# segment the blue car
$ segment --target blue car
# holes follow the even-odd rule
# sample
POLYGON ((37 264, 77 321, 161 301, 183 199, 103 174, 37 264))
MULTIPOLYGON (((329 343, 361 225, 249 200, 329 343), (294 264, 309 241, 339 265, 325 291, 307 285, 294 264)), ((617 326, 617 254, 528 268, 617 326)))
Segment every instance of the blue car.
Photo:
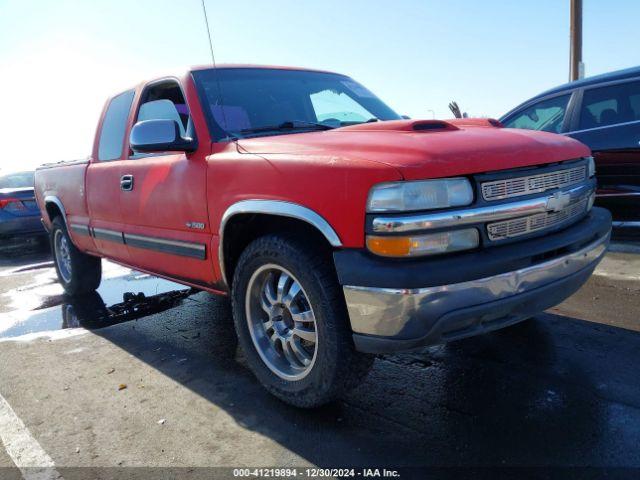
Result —
POLYGON ((16 237, 31 237, 47 234, 40 220, 41 215, 34 197, 34 171, 7 174, 0 176, 0 238, 4 239, 16 237))
POLYGON ((636 235, 640 229, 640 66, 586 78, 559 86, 533 97, 504 115, 500 120, 506 127, 540 130, 562 134, 576 139, 590 147, 595 160, 598 184, 596 205, 609 209, 613 213, 614 225, 636 235))

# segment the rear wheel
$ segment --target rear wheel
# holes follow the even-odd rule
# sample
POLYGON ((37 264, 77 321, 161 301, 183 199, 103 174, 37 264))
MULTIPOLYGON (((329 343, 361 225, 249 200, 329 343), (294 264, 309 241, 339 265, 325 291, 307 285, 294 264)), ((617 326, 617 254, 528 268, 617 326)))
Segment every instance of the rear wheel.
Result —
POLYGON ((232 291, 233 313, 239 340, 251 369, 262 384, 273 394, 288 403, 300 407, 315 407, 335 399, 346 390, 356 385, 366 375, 373 361, 373 357, 356 352, 353 347, 345 304, 335 273, 322 248, 306 246, 292 237, 271 235, 260 238, 249 245, 241 256, 235 271, 232 291))
POLYGON ((68 294, 73 295, 91 292, 97 289, 101 280, 101 259, 86 254, 77 249, 73 244, 69 236, 64 222, 61 217, 56 217, 52 223, 50 238, 54 262, 58 278, 64 289, 68 294))

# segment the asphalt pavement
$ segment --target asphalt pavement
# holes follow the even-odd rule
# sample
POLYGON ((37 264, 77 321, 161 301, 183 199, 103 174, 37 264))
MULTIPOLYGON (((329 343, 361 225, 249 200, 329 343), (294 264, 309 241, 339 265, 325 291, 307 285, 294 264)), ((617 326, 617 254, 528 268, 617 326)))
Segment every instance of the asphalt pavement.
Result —
MULTIPOLYGON (((610 253, 587 285, 564 304, 519 325, 489 334, 415 352, 377 357, 373 369, 364 382, 337 402, 315 410, 300 410, 287 406, 265 392, 245 366, 237 347, 227 300, 105 262, 105 277, 98 293, 73 300, 62 293, 46 251, 37 249, 4 254, 0 264, 0 478, 18 478, 32 474, 32 465, 48 457, 56 474, 66 478, 88 478, 88 467, 117 476, 148 472, 150 467, 178 467, 183 474, 197 475, 200 467, 413 467, 444 467, 445 475, 458 476, 458 469, 513 468, 517 476, 533 466, 569 476, 579 470, 578 479, 616 467, 621 479, 640 470, 640 389, 637 370, 640 359, 640 255, 628 250, 610 253)), ((408 469, 405 478, 418 473, 408 469)))

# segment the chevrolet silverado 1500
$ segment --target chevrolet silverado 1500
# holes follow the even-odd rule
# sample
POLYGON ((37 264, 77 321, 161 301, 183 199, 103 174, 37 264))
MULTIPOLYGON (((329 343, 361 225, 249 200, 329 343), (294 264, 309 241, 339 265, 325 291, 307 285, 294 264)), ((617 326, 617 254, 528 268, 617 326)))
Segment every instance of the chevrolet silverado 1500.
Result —
POLYGON ((97 289, 101 276, 101 257, 213 293, 231 296, 235 327, 250 368, 269 391, 293 405, 308 407, 330 401, 365 375, 375 354, 416 348, 446 342, 514 324, 563 301, 585 282, 606 251, 610 233, 610 213, 592 206, 596 181, 590 150, 576 140, 545 132, 508 129, 493 119, 463 119, 448 121, 403 119, 365 87, 345 75, 284 67, 229 66, 193 69, 182 78, 168 77, 146 82, 108 99, 98 125, 92 153, 87 161, 40 167, 36 173, 36 198, 51 239, 58 279, 70 295, 97 289))

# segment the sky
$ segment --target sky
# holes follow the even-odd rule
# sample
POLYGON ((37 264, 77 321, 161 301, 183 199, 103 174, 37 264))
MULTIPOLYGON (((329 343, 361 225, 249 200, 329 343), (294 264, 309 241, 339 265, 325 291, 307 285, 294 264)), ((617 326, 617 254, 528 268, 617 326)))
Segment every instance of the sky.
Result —
MULTIPOLYGON (((369 88, 399 113, 416 118, 451 118, 447 104, 454 99, 471 116, 497 117, 531 96, 568 80, 569 50, 569 0, 319 0, 205 0, 217 63, 247 63, 302 66, 346 73, 369 88)), ((181 73, 191 66, 211 63, 201 0, 0 0, 0 89, 3 109, 0 118, 0 173, 31 168, 45 162, 84 158, 90 153, 97 120, 107 97, 153 76, 181 73)), ((583 57, 587 76, 640 65, 640 0, 584 0, 583 57)))

